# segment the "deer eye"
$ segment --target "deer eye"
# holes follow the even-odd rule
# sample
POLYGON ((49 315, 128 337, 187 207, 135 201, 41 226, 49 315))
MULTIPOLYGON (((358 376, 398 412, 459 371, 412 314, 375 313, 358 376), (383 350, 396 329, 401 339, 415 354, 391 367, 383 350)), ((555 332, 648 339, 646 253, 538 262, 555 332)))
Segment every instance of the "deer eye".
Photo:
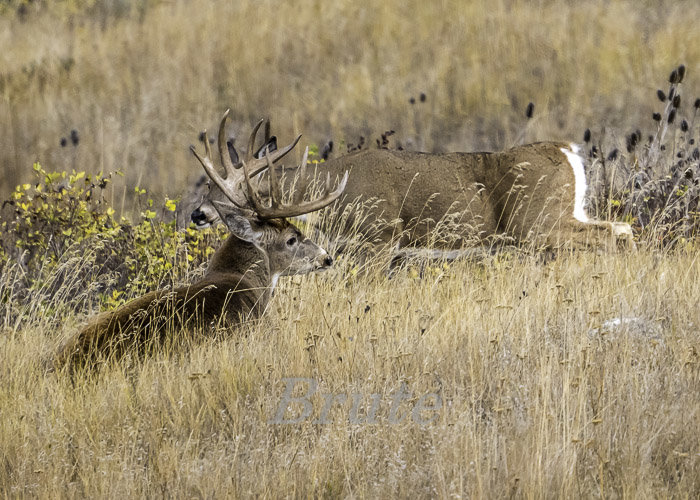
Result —
POLYGON ((286 241, 288 242, 286 242, 288 246, 292 246, 296 244, 297 242, 297 238, 295 237, 291 237, 291 238, 286 241))

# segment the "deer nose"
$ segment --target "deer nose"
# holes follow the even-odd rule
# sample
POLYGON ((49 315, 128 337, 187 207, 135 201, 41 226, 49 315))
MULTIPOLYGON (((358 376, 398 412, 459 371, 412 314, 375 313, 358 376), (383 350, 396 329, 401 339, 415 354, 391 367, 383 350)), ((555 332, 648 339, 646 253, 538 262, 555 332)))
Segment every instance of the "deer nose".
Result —
POLYGON ((326 267, 331 267, 333 263, 333 258, 330 256, 326 256, 323 260, 323 266, 326 267))
POLYGON ((207 222, 207 217, 205 213, 199 209, 194 209, 191 214, 191 221, 198 225, 201 225, 207 222))

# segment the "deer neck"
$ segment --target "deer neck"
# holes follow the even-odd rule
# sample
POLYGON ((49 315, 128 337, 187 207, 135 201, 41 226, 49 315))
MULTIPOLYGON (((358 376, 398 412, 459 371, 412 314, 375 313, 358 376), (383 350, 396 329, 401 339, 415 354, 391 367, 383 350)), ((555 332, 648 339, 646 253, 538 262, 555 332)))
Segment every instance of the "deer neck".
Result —
POLYGON ((214 254, 205 275, 206 278, 211 278, 218 274, 237 274, 245 277, 253 285, 262 288, 268 288, 271 284, 271 279, 267 254, 263 250, 252 243, 242 240, 235 235, 231 234, 221 247, 214 254))

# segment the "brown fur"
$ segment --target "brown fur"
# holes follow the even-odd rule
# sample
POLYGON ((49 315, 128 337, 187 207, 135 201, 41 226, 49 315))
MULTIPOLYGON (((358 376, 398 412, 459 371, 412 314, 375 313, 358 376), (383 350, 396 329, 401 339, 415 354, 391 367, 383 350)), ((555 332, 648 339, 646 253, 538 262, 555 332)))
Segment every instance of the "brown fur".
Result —
POLYGON ((221 320, 223 324, 235 324, 245 319, 259 316, 269 301, 268 289, 270 278, 268 266, 263 254, 250 243, 241 241, 232 234, 211 261, 215 262, 232 258, 237 259, 237 266, 247 271, 242 273, 212 272, 196 283, 171 290, 159 290, 148 293, 127 303, 113 311, 107 311, 97 316, 62 346, 55 358, 56 365, 61 365, 71 360, 76 361, 97 354, 119 355, 130 346, 142 346, 154 340, 163 341, 167 332, 179 332, 183 327, 194 326, 207 327, 217 320, 221 320))

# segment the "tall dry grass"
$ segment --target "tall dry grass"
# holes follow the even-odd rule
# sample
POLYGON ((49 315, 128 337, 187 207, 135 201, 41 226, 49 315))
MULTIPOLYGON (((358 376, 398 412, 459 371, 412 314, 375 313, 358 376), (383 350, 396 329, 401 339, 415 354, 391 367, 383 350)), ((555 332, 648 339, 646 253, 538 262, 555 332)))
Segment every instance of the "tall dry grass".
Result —
POLYGON ((329 139, 355 144, 362 135, 370 143, 384 130, 393 129, 405 147, 433 151, 502 148, 522 140, 581 139, 584 128, 616 127, 620 136, 636 127, 651 128, 652 103, 649 98, 671 68, 684 61, 689 70, 689 96, 699 95, 700 35, 696 22, 700 11, 695 1, 652 2, 620 1, 512 1, 370 2, 184 1, 152 2, 147 10, 122 1, 113 9, 74 11, 78 0, 30 8, 22 20, 8 11, 0 20, 0 45, 11 48, 0 53, 0 128, 0 162, 3 166, 0 194, 30 178, 30 164, 38 158, 50 171, 69 168, 125 172, 127 187, 137 183, 176 196, 199 171, 186 150, 204 127, 213 127, 224 108, 231 107, 238 131, 245 133, 260 116, 271 116, 275 133, 285 139, 304 132, 306 142, 321 143, 329 139), (535 117, 528 122, 523 114, 529 101, 535 104, 535 117), (78 131, 79 145, 72 146, 70 130, 78 131))
MULTIPOLYGON (((116 496, 239 497, 243 496, 468 497, 694 497, 700 492, 699 373, 698 342, 700 274, 696 249, 663 255, 645 252, 625 256, 577 254, 541 266, 528 259, 498 259, 486 265, 463 262, 444 268, 430 266, 420 278, 410 269, 397 272, 390 281, 378 268, 363 276, 343 275, 342 265, 331 273, 284 282, 264 319, 216 339, 201 339, 138 361, 126 359, 73 379, 68 373, 44 374, 39 360, 56 340, 56 331, 36 312, 18 329, 8 329, 0 338, 0 491, 3 496, 116 496), (376 424, 350 424, 350 403, 336 402, 326 424, 272 424, 285 388, 284 377, 313 377, 324 394, 358 394, 366 412, 375 393, 381 399, 376 424), (440 394, 442 405, 429 425, 417 425, 410 411, 426 393, 440 394), (389 423, 391 400, 404 382, 413 396, 399 406, 401 423, 389 423), (621 328, 605 322, 620 317, 621 328)), ((325 401, 317 395, 311 399, 317 418, 325 401)), ((294 418, 303 408, 292 403, 284 418, 294 418)), ((67 316, 62 327, 69 332, 78 320, 67 316)))

